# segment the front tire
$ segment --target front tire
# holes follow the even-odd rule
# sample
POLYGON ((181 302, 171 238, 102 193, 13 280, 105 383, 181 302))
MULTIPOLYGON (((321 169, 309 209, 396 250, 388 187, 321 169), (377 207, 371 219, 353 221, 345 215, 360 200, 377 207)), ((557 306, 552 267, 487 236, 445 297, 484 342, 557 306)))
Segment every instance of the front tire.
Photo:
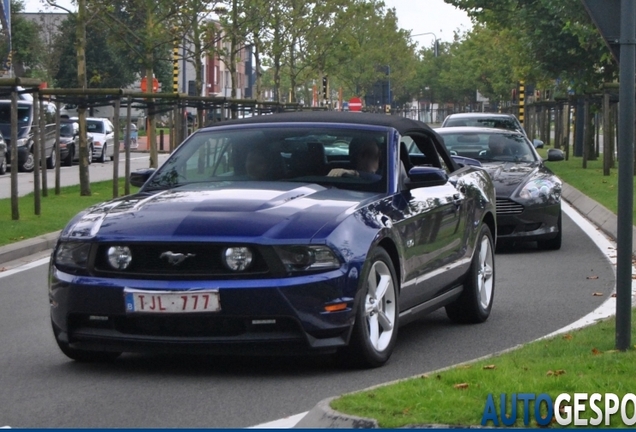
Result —
POLYGON ((448 317, 453 321, 459 323, 480 323, 487 320, 492 309, 495 285, 495 270, 493 238, 488 225, 482 225, 479 234, 475 252, 464 284, 464 288, 459 298, 445 308, 448 317))
POLYGON ((62 164, 65 166, 72 166, 74 157, 75 149, 74 151, 74 146, 69 146, 69 151, 67 157, 63 160, 62 164))
POLYGON ((100 156, 97 161, 100 163, 105 163, 106 159, 106 155, 107 147, 105 143, 103 147, 102 146, 102 151, 100 156))
POLYGON ((398 284, 396 274, 391 260, 387 252, 381 248, 374 248, 367 259, 368 264, 360 280, 361 297, 358 302, 355 322, 349 346, 341 350, 344 359, 348 364, 361 367, 373 368, 381 366, 389 360, 395 345, 397 337, 399 309, 398 304, 398 284))
POLYGON ((34 156, 32 152, 28 152, 25 161, 21 164, 18 165, 18 171, 23 172, 32 172, 34 169, 35 164, 35 160, 34 156))

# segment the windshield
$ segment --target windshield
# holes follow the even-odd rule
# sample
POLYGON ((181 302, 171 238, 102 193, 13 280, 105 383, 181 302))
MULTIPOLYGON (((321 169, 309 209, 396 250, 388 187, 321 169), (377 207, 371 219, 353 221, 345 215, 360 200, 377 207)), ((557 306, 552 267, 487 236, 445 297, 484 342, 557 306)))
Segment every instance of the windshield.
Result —
POLYGON ((92 133, 104 133, 104 127, 102 122, 96 121, 87 121, 87 132, 92 133))
POLYGON ((73 124, 71 123, 62 123, 60 127, 60 135, 64 137, 70 137, 74 136, 74 131, 73 124))
POLYGON ((515 119, 502 117, 498 118, 487 117, 481 118, 454 118, 450 117, 444 126, 446 127, 463 126, 485 127, 512 130, 521 130, 514 120, 515 119))
MULTIPOLYGON (((23 105, 18 105, 18 124, 28 124, 30 120, 31 112, 31 107, 23 105)), ((0 105, 0 123, 5 124, 11 124, 11 103, 4 103, 0 105)))
POLYGON ((386 181, 383 167, 385 163, 387 132, 350 128, 333 128, 309 126, 274 126, 263 125, 255 127, 229 128, 197 132, 179 147, 146 185, 145 190, 172 188, 194 183, 218 184, 222 182, 249 182, 257 189, 257 183, 281 182, 317 183, 326 187, 379 192, 386 191, 386 181))
POLYGON ((442 129, 438 129, 444 141, 446 147, 452 155, 462 156, 480 160, 485 162, 492 161, 503 161, 526 162, 536 161, 537 158, 531 144, 525 137, 518 134, 508 133, 487 132, 481 133, 444 133, 442 129))

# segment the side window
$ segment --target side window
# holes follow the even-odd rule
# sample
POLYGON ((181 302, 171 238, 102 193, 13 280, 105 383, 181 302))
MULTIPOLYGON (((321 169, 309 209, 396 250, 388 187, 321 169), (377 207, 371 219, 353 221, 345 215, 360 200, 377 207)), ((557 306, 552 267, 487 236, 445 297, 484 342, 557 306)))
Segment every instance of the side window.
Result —
POLYGON ((56 115, 57 111, 55 105, 51 103, 47 102, 44 102, 43 111, 45 118, 45 123, 47 124, 51 124, 56 122, 56 115))
POLYGON ((233 173, 233 169, 230 164, 232 157, 232 145, 225 139, 208 139, 188 158, 185 164, 185 176, 188 181, 204 180, 208 180, 212 177, 225 176, 231 176, 233 173))

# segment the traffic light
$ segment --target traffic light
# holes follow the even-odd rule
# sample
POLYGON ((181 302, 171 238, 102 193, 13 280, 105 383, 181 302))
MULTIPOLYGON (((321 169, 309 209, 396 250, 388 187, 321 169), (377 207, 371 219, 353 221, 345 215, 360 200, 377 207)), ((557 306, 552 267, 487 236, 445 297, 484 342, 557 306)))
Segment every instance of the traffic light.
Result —
POLYGON ((323 76, 322 81, 323 99, 328 99, 328 80, 327 76, 323 76))
POLYGON ((439 55, 439 47, 440 49, 439 43, 439 39, 436 39, 434 42, 434 57, 438 57, 439 55))

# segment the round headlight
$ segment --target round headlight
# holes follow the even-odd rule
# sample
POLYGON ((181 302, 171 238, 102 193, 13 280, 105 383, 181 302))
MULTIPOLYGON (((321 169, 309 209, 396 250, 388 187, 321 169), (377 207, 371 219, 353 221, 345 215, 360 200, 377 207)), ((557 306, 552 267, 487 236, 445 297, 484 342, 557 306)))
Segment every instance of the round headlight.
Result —
POLYGON ((223 259, 225 264, 230 270, 235 271, 242 271, 249 267, 252 262, 253 258, 253 254, 249 248, 245 247, 231 247, 224 250, 223 255, 223 259))
POLYGON ((112 246, 107 250, 108 260, 109 264, 115 269, 119 270, 123 270, 127 268, 130 264, 132 260, 132 256, 130 248, 126 246, 112 246))

